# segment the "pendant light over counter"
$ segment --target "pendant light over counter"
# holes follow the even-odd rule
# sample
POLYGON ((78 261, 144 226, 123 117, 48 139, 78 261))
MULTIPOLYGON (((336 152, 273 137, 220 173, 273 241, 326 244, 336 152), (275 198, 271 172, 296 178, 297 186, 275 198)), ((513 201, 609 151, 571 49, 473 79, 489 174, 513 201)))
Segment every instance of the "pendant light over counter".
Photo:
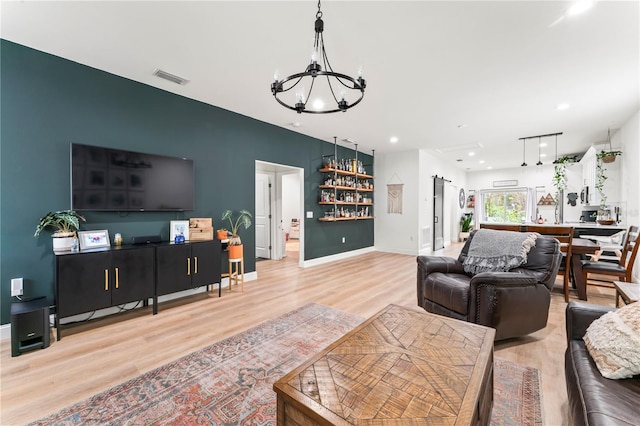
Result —
POLYGON ((553 164, 557 163, 557 136, 562 135, 564 132, 559 132, 557 133, 531 136, 518 138, 523 141, 523 162, 520 166, 525 167, 527 166, 525 159, 526 152, 525 154, 526 148, 526 140, 538 138, 538 161, 535 165, 539 166, 544 164, 541 160, 541 138, 555 136, 556 140, 556 159, 553 164))

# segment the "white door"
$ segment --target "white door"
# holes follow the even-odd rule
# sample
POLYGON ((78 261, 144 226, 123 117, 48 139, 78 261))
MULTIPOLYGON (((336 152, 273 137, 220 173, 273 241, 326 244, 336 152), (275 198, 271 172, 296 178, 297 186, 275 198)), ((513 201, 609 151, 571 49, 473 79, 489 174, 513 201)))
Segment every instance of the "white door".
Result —
POLYGON ((255 199, 255 218, 254 218, 256 234, 256 257, 269 259, 271 258, 270 225, 270 220, 271 216, 270 209, 271 187, 271 177, 267 174, 256 172, 255 199))

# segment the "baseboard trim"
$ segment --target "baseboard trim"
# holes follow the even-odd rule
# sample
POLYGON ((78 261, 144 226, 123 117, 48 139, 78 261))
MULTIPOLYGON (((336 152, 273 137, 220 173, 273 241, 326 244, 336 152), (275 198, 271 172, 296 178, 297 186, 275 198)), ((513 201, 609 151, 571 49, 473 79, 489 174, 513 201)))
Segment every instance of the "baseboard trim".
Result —
POLYGON ((361 255, 366 253, 375 252, 374 246, 365 248, 346 252, 345 252, 318 258, 307 260, 301 263, 301 266, 305 268, 308 267, 316 266, 341 260, 361 255))
MULTIPOLYGON (((174 293, 158 297, 158 303, 180 298, 196 294, 202 293, 206 291, 206 287, 203 286, 196 289, 192 289, 174 293)), ((96 311, 92 318, 94 319, 121 312, 118 308, 113 307, 96 311)), ((0 340, 11 339, 11 323, 0 325, 0 340)), ((87 314, 79 314, 79 315, 63 318, 65 322, 81 321, 87 317, 87 314)), ((256 280, 258 277, 257 272, 253 272, 245 273, 245 282, 256 280)), ((224 289, 229 287, 229 278, 222 278, 221 287, 224 289)), ((55 320, 53 313, 50 317, 50 324, 54 324, 55 320)), ((213 292, 217 290, 217 286, 214 286, 213 292)), ((134 306, 134 303, 128 305, 134 306)), ((151 301, 149 305, 153 305, 151 301)))

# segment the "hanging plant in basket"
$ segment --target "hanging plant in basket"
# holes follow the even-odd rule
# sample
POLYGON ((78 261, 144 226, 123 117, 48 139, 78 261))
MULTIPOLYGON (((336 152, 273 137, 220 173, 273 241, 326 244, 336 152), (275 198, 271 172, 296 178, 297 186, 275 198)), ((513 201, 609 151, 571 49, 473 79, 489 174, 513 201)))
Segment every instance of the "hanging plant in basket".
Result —
POLYGON ((608 139, 607 137, 608 150, 603 150, 597 154, 597 159, 604 163, 611 163, 615 161, 616 157, 622 154, 622 152, 618 150, 612 150, 610 133, 610 129, 608 129, 608 139))
POLYGON ((604 163, 610 163, 614 162, 617 156, 622 155, 622 152, 617 150, 611 151, 605 151, 603 150, 597 154, 597 158, 604 163))

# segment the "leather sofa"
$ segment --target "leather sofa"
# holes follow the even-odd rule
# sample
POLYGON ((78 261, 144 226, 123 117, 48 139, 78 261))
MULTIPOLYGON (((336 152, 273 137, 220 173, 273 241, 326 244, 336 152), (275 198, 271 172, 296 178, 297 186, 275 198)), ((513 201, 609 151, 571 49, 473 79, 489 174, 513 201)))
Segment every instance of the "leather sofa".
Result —
POLYGON ((508 272, 483 272, 472 276, 465 273, 463 264, 476 231, 470 235, 458 258, 435 256, 417 256, 417 304, 429 312, 495 328, 496 332, 495 341, 525 335, 546 327, 550 303, 551 291, 560 265, 561 255, 558 240, 549 237, 538 236, 535 247, 530 250, 526 263, 508 272))
POLYGON ((591 322, 614 308, 580 302, 572 302, 567 305, 566 316, 567 349, 565 355, 565 374, 569 405, 569 410, 572 420, 570 424, 575 425, 640 425, 640 375, 629 379, 615 380, 607 379, 602 376, 586 348, 583 338, 591 322))

